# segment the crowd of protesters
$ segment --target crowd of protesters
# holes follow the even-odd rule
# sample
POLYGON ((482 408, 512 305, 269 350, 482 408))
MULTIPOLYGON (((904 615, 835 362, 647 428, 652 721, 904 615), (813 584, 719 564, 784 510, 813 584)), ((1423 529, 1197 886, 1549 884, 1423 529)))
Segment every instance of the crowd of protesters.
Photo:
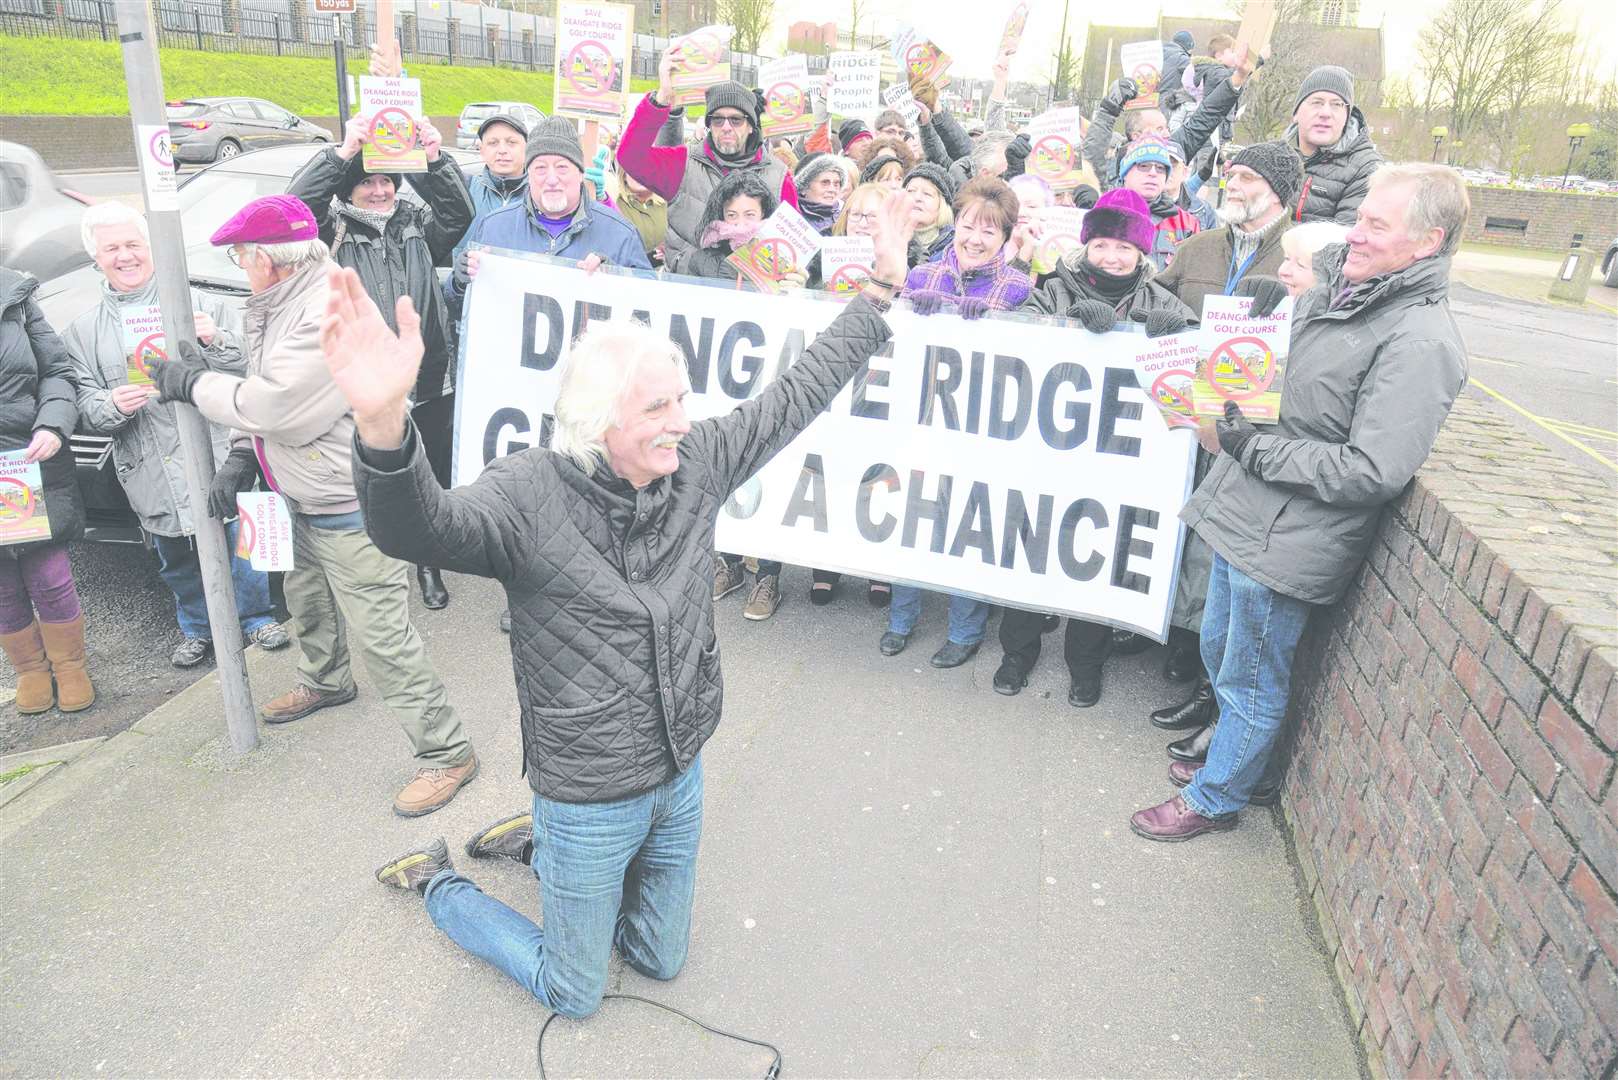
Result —
MULTIPOLYGON (((689 138, 682 109, 671 108, 673 48, 619 135, 590 154, 572 120, 524 121, 506 113, 478 128, 481 166, 464 172, 443 152, 437 131, 423 124, 421 173, 367 173, 360 163, 367 126, 357 120, 294 177, 287 193, 254 200, 211 237, 245 272, 251 295, 241 308, 195 291, 194 339, 154 366, 155 388, 129 384, 120 306, 155 300, 150 246, 142 216, 114 204, 87 212, 83 239, 106 281, 96 306, 53 332, 32 302, 33 280, 0 270, 0 441, 42 465, 53 535, 0 553, 0 637, 18 675, 21 712, 84 709, 94 701, 66 543, 80 531, 70 457, 60 452, 76 429, 113 437, 113 461, 132 505, 152 539, 183 637, 173 663, 196 664, 211 650, 172 402, 190 402, 210 421, 220 463, 207 512, 230 520, 237 494, 258 486, 281 492, 293 506, 296 568, 284 580, 297 683, 261 709, 280 724, 353 699, 352 638, 415 753, 416 770, 393 807, 405 816, 432 813, 452 800, 479 763, 408 614, 410 564, 430 610, 450 603, 439 568, 500 578, 510 603, 499 624, 513 636, 526 771, 537 811, 587 823, 606 807, 652 802, 612 824, 651 837, 678 835, 659 874, 644 873, 644 909, 567 893, 580 869, 565 830, 538 835, 527 812, 474 836, 472 856, 504 856, 533 864, 544 888, 547 926, 576 920, 588 933, 559 940, 493 912, 439 844, 391 862, 379 876, 427 894, 433 918, 456 939, 524 981, 549 1007, 580 1016, 594 1010, 614 943, 634 967, 667 978, 683 960, 701 798, 701 744, 720 718, 712 605, 746 586, 749 620, 775 615, 782 599, 780 564, 713 550, 713 525, 721 501, 829 401, 888 337, 883 316, 894 297, 922 315, 1024 311, 1070 320, 1064 333, 1081 336, 1139 323, 1149 337, 1192 327, 1207 296, 1248 296, 1265 315, 1289 295, 1297 299, 1281 422, 1256 429, 1235 406, 1201 438, 1164 673, 1191 694, 1150 714, 1150 723, 1174 733, 1168 779, 1182 791, 1131 822, 1152 839, 1181 840, 1235 826, 1240 809, 1274 799, 1284 761, 1278 750, 1296 645, 1310 612, 1339 599, 1368 548, 1382 508, 1420 467, 1465 377, 1465 355, 1445 303, 1449 264, 1469 209, 1463 182, 1439 165, 1384 165, 1355 104, 1353 75, 1337 66, 1313 70, 1296 89, 1292 124, 1280 140, 1235 146, 1230 133, 1248 83, 1263 77, 1262 60, 1218 35, 1199 49, 1188 33, 1164 44, 1167 71, 1158 108, 1131 109, 1136 84, 1121 78, 1096 109, 1084 138, 1081 183, 1068 191, 1025 172, 1030 143, 1005 125, 1005 54, 983 123, 953 117, 935 87, 912 84, 915 122, 894 110, 860 121, 817 113, 810 134, 766 146, 760 94, 734 81, 712 86, 689 138), (741 283, 728 259, 780 205, 794 206, 820 234, 871 237, 877 269, 801 361, 762 397, 763 410, 695 425, 685 419, 670 345, 643 333, 595 331, 576 346, 557 407, 557 433, 548 449, 502 458, 482 480, 448 493, 456 365, 451 360, 483 247, 741 283), (623 579, 601 594, 602 614, 559 603, 546 580, 588 575, 541 519, 570 517, 570 535, 608 555, 623 579), (593 698, 621 707, 591 712, 576 702, 581 680, 541 645, 562 624, 618 659, 592 666, 593 698), (1079 244, 1046 273, 1031 267, 1043 210, 1056 204, 1086 208, 1079 244), (657 565, 639 566, 627 541, 687 499, 689 534, 647 548, 657 565), (706 461, 721 489, 672 492, 665 481, 687 457, 706 461)), ((1107 625, 1070 617, 1063 633, 1069 705, 1087 709, 1103 698, 1106 663, 1151 643, 1107 625)), ((1061 621, 1005 608, 992 687, 1014 696, 1028 684, 1043 638, 1061 621)), ((864 596, 887 615, 874 636, 882 656, 904 652, 918 627, 924 590, 903 583, 865 582, 864 596)), ((950 669, 971 660, 986 637, 993 608, 975 597, 948 596, 946 633, 930 664, 950 669)), ((250 643, 278 649, 290 642, 273 617, 265 575, 237 558, 232 578, 243 631, 250 643)), ((809 600, 828 604, 842 585, 836 573, 812 573, 809 600)), ((785 287, 826 289, 813 262, 785 287)))

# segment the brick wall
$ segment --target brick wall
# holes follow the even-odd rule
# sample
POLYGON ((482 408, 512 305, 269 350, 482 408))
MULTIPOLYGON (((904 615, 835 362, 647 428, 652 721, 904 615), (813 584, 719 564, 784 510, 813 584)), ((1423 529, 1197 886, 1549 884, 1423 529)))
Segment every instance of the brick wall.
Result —
POLYGON ((1488 404, 1462 397, 1423 473, 1390 511, 1357 585, 1335 610, 1314 620, 1301 648, 1293 701, 1298 736, 1283 803, 1311 895, 1367 1052, 1378 1074, 1610 1077, 1618 1061, 1618 789, 1612 775, 1618 739, 1617 531, 1609 489, 1521 436, 1488 404))
POLYGON ((1471 186, 1468 190, 1471 201, 1471 212, 1463 239, 1527 248, 1565 250, 1570 247, 1575 233, 1583 233, 1583 245, 1603 252, 1618 234, 1618 197, 1550 191, 1532 191, 1491 187, 1471 186), (1526 231, 1488 227, 1490 217, 1499 222, 1526 222, 1526 231))

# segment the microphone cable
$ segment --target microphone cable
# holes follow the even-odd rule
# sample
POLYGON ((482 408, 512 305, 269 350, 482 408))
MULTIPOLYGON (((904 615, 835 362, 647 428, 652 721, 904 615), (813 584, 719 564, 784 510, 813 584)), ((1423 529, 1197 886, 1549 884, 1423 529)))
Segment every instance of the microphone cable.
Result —
MULTIPOLYGON (((625 1000, 638 1002, 658 1008, 675 1015, 697 1026, 706 1032, 770 1050, 774 1056, 773 1061, 763 1080, 776 1080, 780 1075, 783 1059, 780 1049, 768 1042, 747 1037, 713 1027, 674 1007, 632 994, 611 993, 603 995, 602 1000, 625 1000)), ((551 1024, 560 1014, 553 1012, 540 1028, 536 1048, 540 1080, 547 1080, 543 1056, 543 1046, 546 1033, 551 1024)))

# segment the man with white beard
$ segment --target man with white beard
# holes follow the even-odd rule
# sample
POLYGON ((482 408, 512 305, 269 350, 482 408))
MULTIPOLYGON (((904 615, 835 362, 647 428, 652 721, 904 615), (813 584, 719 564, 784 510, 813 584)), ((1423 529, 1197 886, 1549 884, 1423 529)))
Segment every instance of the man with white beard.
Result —
POLYGON ((1288 144, 1277 141, 1250 145, 1234 156, 1227 172, 1225 198, 1218 212, 1222 227, 1190 236, 1181 242, 1171 265, 1156 279, 1199 314, 1206 295, 1234 295, 1238 283, 1251 276, 1275 277, 1284 258, 1280 235, 1290 226, 1285 209, 1296 204, 1303 182, 1302 160, 1288 144))

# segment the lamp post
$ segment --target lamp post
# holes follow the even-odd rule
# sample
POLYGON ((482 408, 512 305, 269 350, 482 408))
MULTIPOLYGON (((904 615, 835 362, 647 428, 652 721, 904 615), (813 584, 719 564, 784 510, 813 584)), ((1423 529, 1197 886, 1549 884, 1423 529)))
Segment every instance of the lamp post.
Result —
POLYGON ((1578 123, 1569 126, 1566 131, 1569 141, 1569 153, 1561 188, 1566 189, 1573 160, 1578 148, 1586 138, 1592 134, 1592 126, 1587 123, 1578 123))
POLYGON ((1433 150, 1432 161, 1436 162, 1442 144, 1449 134, 1446 126, 1434 126, 1431 131, 1431 135, 1433 139, 1433 150))

